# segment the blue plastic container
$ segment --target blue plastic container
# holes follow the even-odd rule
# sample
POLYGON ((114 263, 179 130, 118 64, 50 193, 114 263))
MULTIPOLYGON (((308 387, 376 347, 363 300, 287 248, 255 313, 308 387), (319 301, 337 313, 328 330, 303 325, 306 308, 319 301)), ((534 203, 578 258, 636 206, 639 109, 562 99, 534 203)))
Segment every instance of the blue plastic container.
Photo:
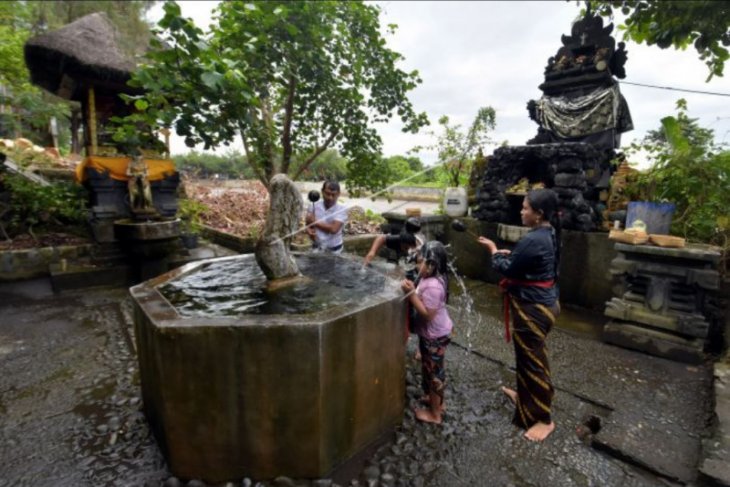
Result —
POLYGON ((629 202, 628 205, 626 221, 626 228, 630 228, 636 220, 642 220, 646 225, 646 231, 650 234, 656 234, 669 235, 671 223, 675 209, 675 205, 671 203, 639 202, 629 202))

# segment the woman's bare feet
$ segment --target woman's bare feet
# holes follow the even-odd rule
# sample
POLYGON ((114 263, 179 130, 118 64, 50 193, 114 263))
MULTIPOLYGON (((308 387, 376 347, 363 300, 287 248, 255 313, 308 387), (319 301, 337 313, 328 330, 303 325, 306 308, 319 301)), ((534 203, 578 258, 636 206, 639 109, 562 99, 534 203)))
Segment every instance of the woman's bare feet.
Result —
POLYGON ((552 433, 555 428, 555 423, 553 422, 547 424, 540 422, 538 422, 531 427, 525 432, 524 436, 529 440, 535 442, 540 442, 544 440, 552 433))
POLYGON ((503 386, 502 385, 501 390, 508 398, 513 404, 516 404, 518 397, 518 395, 516 391, 512 389, 503 386))
POLYGON ((415 415, 418 420, 424 422, 436 424, 442 424, 442 415, 441 411, 435 412, 430 408, 428 409, 415 409, 415 415))

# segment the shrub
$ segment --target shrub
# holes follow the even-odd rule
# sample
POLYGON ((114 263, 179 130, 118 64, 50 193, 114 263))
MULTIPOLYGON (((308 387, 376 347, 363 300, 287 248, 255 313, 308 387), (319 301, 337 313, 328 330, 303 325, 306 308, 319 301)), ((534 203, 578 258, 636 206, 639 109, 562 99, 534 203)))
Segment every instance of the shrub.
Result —
POLYGON ((87 196, 84 188, 77 184, 65 182, 59 182, 46 186, 41 186, 19 175, 6 173, 2 177, 2 185, 9 194, 10 199, 8 207, 3 219, 9 234, 14 235, 26 232, 33 234, 33 230, 57 230, 62 229, 68 231, 69 227, 85 225, 87 216, 86 207, 87 196))
POLYGON ((696 120, 688 118, 684 99, 677 102, 678 115, 662 118, 662 130, 650 133, 641 144, 634 146, 634 150, 646 150, 653 163, 648 171, 639 174, 628 189, 633 194, 647 200, 672 202, 677 206, 672 223, 672 233, 694 240, 721 245, 727 250, 730 236, 730 223, 727 216, 727 210, 730 206, 730 152, 723 147, 712 144, 712 131, 697 126, 696 120))

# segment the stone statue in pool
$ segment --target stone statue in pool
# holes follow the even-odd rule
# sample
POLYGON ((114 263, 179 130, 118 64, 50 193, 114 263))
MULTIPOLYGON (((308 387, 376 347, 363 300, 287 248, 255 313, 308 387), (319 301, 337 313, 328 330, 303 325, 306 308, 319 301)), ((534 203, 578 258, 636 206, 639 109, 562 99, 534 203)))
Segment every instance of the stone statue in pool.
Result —
POLYGON ((271 180, 269 189, 270 197, 270 207, 262 234, 256 245, 255 252, 256 261, 267 278, 274 286, 284 284, 299 277, 300 273, 296 263, 289 250, 290 244, 294 233, 300 228, 300 220, 303 208, 302 198, 297 188, 291 180, 284 174, 277 174, 271 180))

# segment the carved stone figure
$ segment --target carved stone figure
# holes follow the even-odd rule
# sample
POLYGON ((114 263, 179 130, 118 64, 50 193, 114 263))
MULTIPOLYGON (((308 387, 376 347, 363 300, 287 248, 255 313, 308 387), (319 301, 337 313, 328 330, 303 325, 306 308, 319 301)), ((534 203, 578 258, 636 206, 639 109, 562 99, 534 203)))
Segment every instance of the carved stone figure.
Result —
POLYGON ((133 214, 141 214, 154 212, 151 189, 148 177, 148 173, 147 166, 141 155, 135 155, 129 163, 125 174, 129 177, 128 182, 128 188, 130 207, 133 214))

